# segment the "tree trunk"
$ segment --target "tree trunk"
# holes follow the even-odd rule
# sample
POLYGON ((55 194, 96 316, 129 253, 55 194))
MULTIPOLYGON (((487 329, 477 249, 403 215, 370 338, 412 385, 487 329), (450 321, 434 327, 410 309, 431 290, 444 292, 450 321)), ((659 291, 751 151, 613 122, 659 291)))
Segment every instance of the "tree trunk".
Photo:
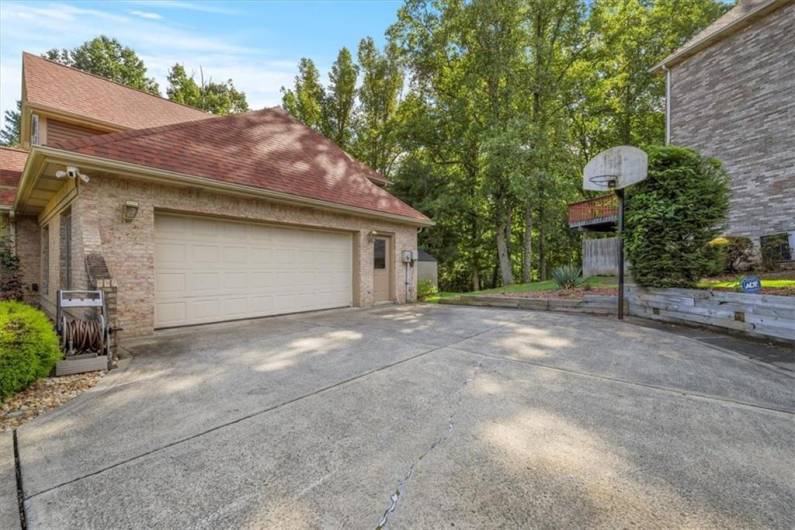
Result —
POLYGON ((479 291, 481 288, 480 276, 477 264, 473 264, 472 279, 472 285, 473 291, 479 291))
POLYGON ((528 283, 532 281, 532 210, 529 200, 525 207, 525 223, 523 241, 523 250, 522 283, 528 283))
POLYGON ((504 217, 496 228, 496 239, 499 263, 500 270, 503 286, 511 285, 513 283, 513 279, 511 263, 508 251, 508 244, 506 234, 508 232, 504 217))
POLYGON ((539 260, 539 264, 538 268, 539 272, 539 280, 543 281, 547 279, 547 272, 545 252, 543 208, 542 205, 539 209, 539 222, 538 226, 539 234, 538 250, 539 260))

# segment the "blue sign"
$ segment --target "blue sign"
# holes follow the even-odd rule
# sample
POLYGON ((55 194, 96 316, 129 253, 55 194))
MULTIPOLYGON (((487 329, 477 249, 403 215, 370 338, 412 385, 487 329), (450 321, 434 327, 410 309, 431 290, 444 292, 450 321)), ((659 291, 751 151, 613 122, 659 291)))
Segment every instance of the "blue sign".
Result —
POLYGON ((753 276, 746 276, 741 279, 740 286, 742 291, 746 293, 760 293, 762 286, 760 278, 753 276))

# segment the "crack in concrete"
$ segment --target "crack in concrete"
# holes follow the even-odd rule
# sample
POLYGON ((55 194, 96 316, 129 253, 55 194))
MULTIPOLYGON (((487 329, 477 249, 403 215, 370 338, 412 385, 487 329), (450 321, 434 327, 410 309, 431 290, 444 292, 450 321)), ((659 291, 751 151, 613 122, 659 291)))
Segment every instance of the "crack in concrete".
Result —
POLYGON ((482 361, 478 361, 471 374, 456 391, 458 398, 448 419, 448 426, 446 431, 437 439, 422 453, 415 460, 409 467, 407 473, 399 480, 396 488, 390 496, 389 504, 379 520, 375 530, 381 530, 385 528, 389 522, 389 518, 395 511, 401 498, 405 495, 407 484, 412 477, 416 468, 423 459, 451 437, 455 426, 455 419, 460 409, 465 389, 473 380, 482 366, 482 361))

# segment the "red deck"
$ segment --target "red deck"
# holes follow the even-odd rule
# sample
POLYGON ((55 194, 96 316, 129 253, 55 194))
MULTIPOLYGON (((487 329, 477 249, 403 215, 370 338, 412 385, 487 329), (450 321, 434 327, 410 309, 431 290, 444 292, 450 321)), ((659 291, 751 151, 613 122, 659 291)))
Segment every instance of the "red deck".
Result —
POLYGON ((568 218, 570 227, 589 227, 593 225, 609 225, 615 223, 618 217, 618 204, 615 195, 611 194, 607 194, 568 205, 568 218))

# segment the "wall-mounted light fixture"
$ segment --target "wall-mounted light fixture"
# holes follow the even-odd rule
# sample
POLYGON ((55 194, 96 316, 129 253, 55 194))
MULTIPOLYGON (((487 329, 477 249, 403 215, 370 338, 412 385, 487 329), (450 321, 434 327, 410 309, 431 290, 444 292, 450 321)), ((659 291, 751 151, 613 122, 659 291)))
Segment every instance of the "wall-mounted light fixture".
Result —
POLYGON ((371 230, 368 234, 368 243, 372 243, 377 235, 378 235, 378 232, 375 230, 371 230))
POLYGON ((128 223, 133 221, 136 217, 138 213, 139 209, 139 203, 135 201, 128 201, 124 204, 123 211, 123 220, 128 223))

